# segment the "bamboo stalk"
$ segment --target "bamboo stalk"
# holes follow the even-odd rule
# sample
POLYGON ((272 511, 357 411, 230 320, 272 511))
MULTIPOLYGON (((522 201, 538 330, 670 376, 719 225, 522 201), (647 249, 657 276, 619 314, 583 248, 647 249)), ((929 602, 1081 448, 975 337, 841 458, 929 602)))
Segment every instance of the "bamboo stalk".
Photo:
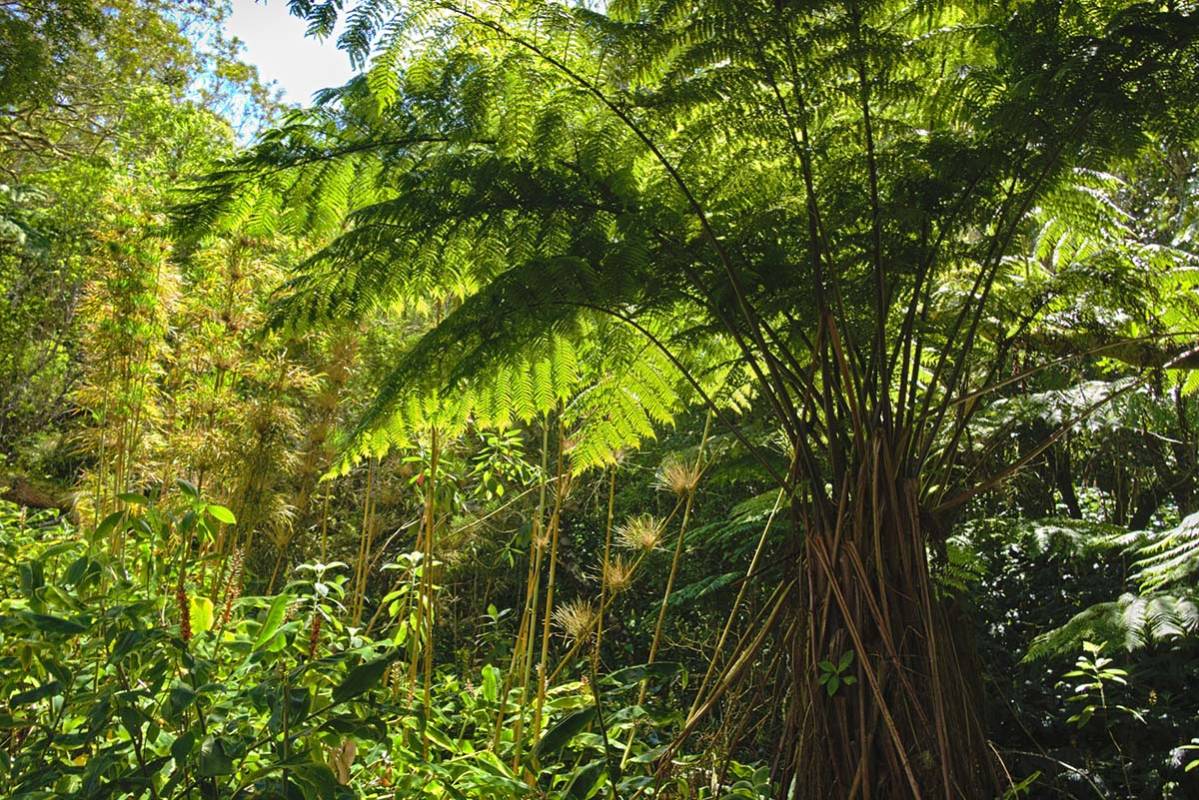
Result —
POLYGON ((610 563, 614 512, 615 491, 617 467, 614 463, 610 470, 607 512, 604 549, 600 577, 600 598, 596 621, 595 640, 592 661, 592 673, 598 673, 599 662, 603 631, 603 616, 605 604, 610 563))
POLYGON ((541 649, 538 670, 538 688, 534 710, 532 738, 536 743, 540 738, 542 717, 546 693, 550 635, 553 611, 553 604, 560 535, 561 508, 568 490, 569 481, 565 478, 565 436, 564 425, 560 414, 557 465, 558 484, 548 530, 550 552, 549 569, 547 578, 546 599, 542 628, 541 649))
POLYGON ((368 463, 367 482, 363 506, 362 526, 355 569, 354 584, 354 594, 352 602, 352 625, 356 626, 360 623, 362 614, 366 581, 367 561, 369 554, 369 542, 372 518, 373 494, 377 459, 373 459, 368 463))
MULTIPOLYGON (((672 558, 670 570, 656 622, 647 662, 647 666, 652 665, 655 661, 660 643, 669 602, 677 576, 685 543, 686 535, 700 474, 703 467, 703 455, 710 431, 712 416, 710 411, 706 418, 704 428, 693 469, 698 480, 688 489, 680 528, 672 558)), ((636 734, 636 727, 630 729, 620 767, 625 768, 631 753, 631 747, 636 734)), ((637 705, 643 705, 648 689, 648 677, 641 681, 638 694, 637 705)))
POLYGON ((785 490, 780 490, 778 496, 761 534, 746 572, 746 578, 742 581, 716 645, 715 650, 688 713, 688 718, 694 715, 699 706, 705 690, 712 677, 735 619, 738 610, 750 583, 749 578, 756 570, 768 534, 785 495, 785 490))
MULTIPOLYGON (((543 421, 541 460, 541 479, 537 512, 532 524, 530 545, 534 552, 530 570, 526 594, 526 603, 522 620, 523 638, 518 636, 518 647, 514 649, 514 659, 518 651, 521 656, 521 689, 520 702, 513 733, 513 770, 518 773, 522 756, 524 711, 528 696, 528 687, 532 664, 532 647, 533 629, 539 603, 540 581, 541 568, 544 550, 541 534, 547 499, 546 495, 548 474, 549 442, 549 421, 547 416, 543 421)), ((500 723, 497 727, 497 743, 505 711, 506 691, 501 702, 500 723)))
POLYGON ((429 742, 427 730, 431 709, 431 690, 433 667, 434 625, 434 595, 433 568, 435 525, 436 483, 439 460, 439 447, 438 432, 435 426, 431 431, 431 455, 429 476, 427 481, 425 549, 422 564, 423 592, 427 608, 425 613, 427 634, 423 643, 424 653, 424 675, 423 696, 424 724, 422 728, 422 754, 424 759, 428 760, 429 742))

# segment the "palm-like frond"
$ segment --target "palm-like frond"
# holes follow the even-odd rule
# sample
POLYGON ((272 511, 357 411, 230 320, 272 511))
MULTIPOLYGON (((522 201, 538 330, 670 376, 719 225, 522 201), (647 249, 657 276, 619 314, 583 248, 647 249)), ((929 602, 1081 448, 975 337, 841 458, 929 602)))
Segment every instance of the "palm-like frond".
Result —
POLYGON ((1176 526, 1160 534, 1139 534, 1143 543, 1136 551, 1140 557, 1134 565, 1136 572, 1134 576, 1140 583, 1143 591, 1152 591, 1186 582, 1199 570, 1199 512, 1186 517, 1176 526))
MULTIPOLYGON (((1059 272, 1103 260, 1104 242, 1126 231, 1110 177, 1093 165, 1143 145, 1143 127, 1184 88, 1166 68, 1195 35, 1186 19, 1137 7, 1026 8, 1014 16, 993 19, 975 7, 950 4, 918 13, 876 1, 848 10, 834 1, 810 7, 704 0, 622 3, 603 12, 551 3, 496 4, 366 1, 350 5, 341 45, 361 62, 375 48, 368 75, 326 94, 317 108, 295 116, 246 156, 214 175, 181 210, 197 231, 219 218, 263 219, 283 207, 278 223, 326 242, 279 294, 275 323, 293 326, 399 308, 426 310, 445 301, 460 306, 384 388, 380 401, 398 403, 397 376, 410 383, 418 363, 463 374, 506 351, 509 367, 528 361, 530 343, 561 335, 593 306, 634 316, 708 316, 750 360, 764 358, 761 313, 801 359, 809 357, 794 320, 813 319, 823 291, 837 292, 839 322, 857 370, 871 372, 870 360, 900 355, 869 352, 870 332, 915 309, 925 263, 962 280, 963 292, 933 295, 924 314, 949 329, 921 326, 928 352, 951 351, 923 384, 933 397, 948 394, 974 337, 959 336, 980 288, 974 276, 999 269, 1007 235, 1032 208, 1042 215, 1031 249, 1035 261, 1059 272), (874 136, 868 153, 862 140, 862 74, 867 74, 874 136), (487 325, 489 338, 457 345, 469 322, 487 325), (820 198, 819 219, 805 197, 820 198)), ((318 32, 328 32, 341 4, 296 1, 291 8, 318 32)), ((661 423, 670 404, 638 391, 643 417, 661 423)), ((607 393, 615 409, 630 393, 607 393)), ((617 412, 645 435, 645 422, 617 412)), ((377 402, 369 419, 384 418, 377 402)))
POLYGON ((1076 615, 1063 626, 1040 635, 1034 640, 1024 660, 1036 660, 1054 656, 1076 653, 1084 641, 1105 643, 1131 651, 1141 648, 1149 644, 1192 635, 1199 631, 1199 608, 1192 597, 1169 595, 1142 596, 1126 593, 1115 601, 1095 605, 1076 615))

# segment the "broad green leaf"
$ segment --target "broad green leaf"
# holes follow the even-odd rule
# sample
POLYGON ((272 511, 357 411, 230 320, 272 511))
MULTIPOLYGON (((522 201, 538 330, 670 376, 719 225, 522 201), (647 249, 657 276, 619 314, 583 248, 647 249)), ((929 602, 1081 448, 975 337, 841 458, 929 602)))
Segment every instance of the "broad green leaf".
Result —
POLYGON ((493 703, 498 701, 499 697, 500 675, 500 670, 492 665, 489 664, 483 667, 482 672, 483 681, 482 686, 482 693, 485 700, 493 703))
POLYGON ((430 741, 451 753, 458 753, 462 750, 455 741, 448 735, 435 726, 427 723, 424 730, 430 741))
POLYGON ((21 592, 31 600, 35 600, 35 592, 45 587, 44 570, 44 565, 39 559, 19 564, 18 569, 20 577, 21 592))
POLYGON ((180 716, 192 703, 196 697, 196 693, 191 687, 178 683, 170 689, 168 696, 168 701, 165 711, 169 714, 169 718, 176 721, 180 716))
POLYGON ((283 622, 287 608, 292 598, 290 594, 280 594, 274 598, 269 608, 265 619, 254 642, 253 650, 259 650, 272 639, 279 629, 283 622))
POLYGON ((73 635, 85 632, 88 628, 84 624, 71 620, 49 615, 27 612, 23 615, 39 630, 46 633, 73 635))
POLYGON ((587 800, 595 796, 601 782, 601 777, 604 772, 606 764, 605 760, 599 759, 582 766, 575 770, 566 789, 566 795, 574 800, 587 800))
POLYGON ((87 572, 88 568, 91 564, 91 560, 88 556, 84 555, 75 560, 68 568, 64 575, 65 583, 73 586, 79 583, 87 572))
POLYGON ((95 531, 94 536, 97 540, 104 539, 112 533, 126 518, 126 512, 121 511, 111 513, 103 519, 95 531))
POLYGON ((363 663, 351 669, 340 685, 335 688, 332 695, 335 702, 342 702, 366 692, 382 678, 393 659, 389 656, 363 663))
POLYGON ((71 551, 76 547, 76 543, 72 541, 65 541, 49 546, 40 553, 37 560, 43 563, 47 562, 54 557, 63 553, 71 551))
POLYGON ((552 727, 547 730, 538 743, 535 749, 535 753, 539 758, 555 753, 562 748, 577 734, 589 725, 596 716, 596 706, 589 706, 567 715, 552 727))
POLYGON ((232 525, 236 523, 236 519, 233 513, 227 507, 217 504, 207 504, 206 509, 207 513, 215 519, 220 522, 228 525, 232 525))
POLYGON ((172 756, 178 764, 184 763, 190 755, 195 746, 197 737, 194 731, 188 730, 176 739, 171 745, 170 751, 172 756))
POLYGON ((189 601, 189 608, 191 629, 194 634, 202 633, 211 629, 214 621, 214 605, 212 600, 206 597, 191 597, 189 601))
POLYGON ((227 754, 226 746, 222 740, 209 734, 201 744, 197 771, 201 776, 211 777, 232 774, 234 769, 233 759, 227 754))
POLYGON ((338 796, 339 783, 334 773, 326 764, 309 761, 304 761, 289 767, 289 774, 299 784, 305 800, 326 800, 338 796))
POLYGON ((51 681, 40 686, 12 695, 9 699, 9 705, 13 707, 32 703, 50 696, 59 691, 60 685, 58 681, 51 681))
POLYGON ((602 680, 614 684, 619 687, 628 687, 647 679, 656 679, 660 680, 674 675, 682 670, 682 665, 676 662, 657 662, 652 664, 635 665, 621 669, 604 676, 602 680))

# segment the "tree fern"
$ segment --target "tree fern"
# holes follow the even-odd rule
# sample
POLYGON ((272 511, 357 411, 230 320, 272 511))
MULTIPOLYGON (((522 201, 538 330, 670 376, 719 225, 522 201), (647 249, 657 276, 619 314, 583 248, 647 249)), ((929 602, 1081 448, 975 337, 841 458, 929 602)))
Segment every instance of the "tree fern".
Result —
POLYGON ((1077 653, 1083 641, 1107 643, 1131 651, 1155 643, 1192 635, 1199 631, 1199 608, 1193 598, 1166 594, 1143 596, 1127 593, 1115 601, 1095 605, 1076 615, 1063 626, 1038 636, 1028 650, 1024 660, 1034 660, 1077 653))
POLYGON ((1177 526, 1159 534, 1141 534, 1139 538, 1143 543, 1136 551, 1140 558, 1135 564, 1136 572, 1134 577, 1140 581, 1142 591, 1149 592, 1186 584, 1199 569, 1199 513, 1186 516, 1177 526))
MULTIPOLYGON (((781 783, 809 797, 842 796, 867 783, 894 797, 922 792, 988 797, 999 793, 966 675, 939 639, 953 636, 945 611, 929 599, 927 553, 944 544, 946 517, 1003 479, 966 470, 969 418, 983 405, 957 399, 991 384, 1025 318, 999 287, 1016 279, 1014 255, 1057 252, 1067 262, 1095 262, 1097 250, 1051 229, 1036 241, 1037 209, 1061 206, 1060 220, 1096 227, 1109 217, 1062 187, 1080 177, 1112 172, 1164 132, 1194 134, 1195 9, 1105 2, 906 5, 875 0, 804 3, 728 0, 646 0, 613 4, 610 13, 557 2, 481 3, 426 0, 406 4, 392 34, 408 41, 397 102, 378 103, 364 79, 327 94, 309 118, 216 176, 185 210, 191 219, 216 219, 249 182, 309 204, 315 163, 370 153, 376 187, 344 219, 345 228, 298 271, 281 296, 277 324, 302 326, 329 316, 364 318, 383 309, 442 303, 436 324, 404 354, 350 439, 351 452, 395 438, 435 410, 463 420, 479 395, 495 410, 501 394, 475 387, 525 363, 538 381, 555 374, 539 362, 555 337, 569 338, 586 365, 577 393, 527 389, 533 407, 560 396, 594 435, 575 446, 581 463, 599 460, 614 443, 648 437, 677 402, 663 387, 680 386, 712 399, 700 376, 747 376, 746 385, 796 457, 784 475, 749 441, 745 442, 794 502, 796 552, 806 552, 792 606, 826 623, 779 625, 793 663, 787 695, 808 705, 790 711, 781 783), (820 659, 852 647, 872 688, 835 707, 816 682, 820 659), (670 380, 648 360, 623 360, 606 346, 635 334, 679 372, 670 380), (680 340, 713 359, 696 364, 679 357, 680 340), (881 656, 897 641, 908 650, 892 659, 881 656), (914 766, 907 756, 918 747, 930 756, 914 766), (847 718, 871 727, 845 732, 847 718)), ((332 4, 292 1, 317 32, 329 31, 332 4)), ((363 0, 366 15, 393 8, 383 0, 363 0)))

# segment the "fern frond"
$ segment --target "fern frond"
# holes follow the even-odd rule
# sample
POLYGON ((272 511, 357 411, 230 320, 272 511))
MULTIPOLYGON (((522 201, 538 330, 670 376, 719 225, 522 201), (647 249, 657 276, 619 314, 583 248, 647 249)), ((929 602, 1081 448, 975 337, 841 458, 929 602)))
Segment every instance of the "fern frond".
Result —
POLYGON ((1132 651, 1153 643, 1194 635, 1199 629, 1199 608, 1192 597, 1165 595, 1142 596, 1126 593, 1115 601, 1095 605, 1076 615, 1065 625, 1037 636, 1024 657, 1024 662, 1076 653, 1084 641, 1102 643, 1132 651))
POLYGON ((1135 572, 1133 577, 1140 582, 1141 590, 1146 592, 1158 590, 1189 580, 1199 569, 1199 512, 1183 518, 1177 526, 1160 534, 1142 534, 1150 539, 1137 550, 1140 559, 1134 564, 1135 572))

